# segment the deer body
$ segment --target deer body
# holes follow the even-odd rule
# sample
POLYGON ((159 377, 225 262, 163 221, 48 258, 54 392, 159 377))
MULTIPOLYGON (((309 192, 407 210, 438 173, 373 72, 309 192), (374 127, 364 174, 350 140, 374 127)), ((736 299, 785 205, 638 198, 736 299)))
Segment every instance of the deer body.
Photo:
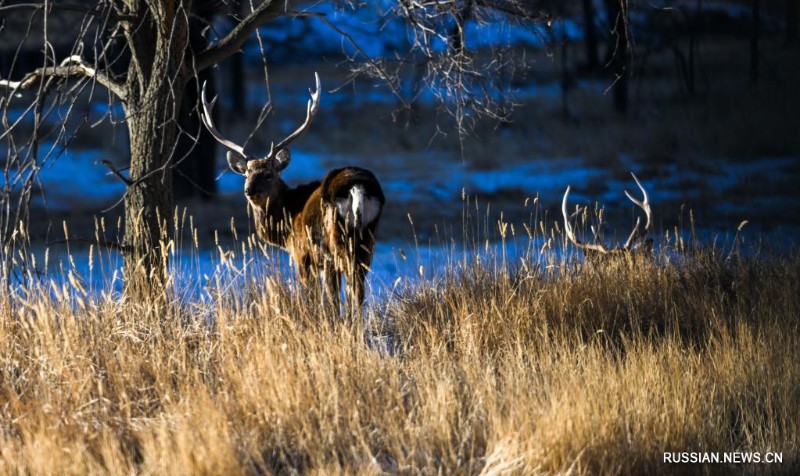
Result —
POLYGON ((232 151, 228 152, 228 162, 232 170, 245 176, 244 193, 254 213, 256 233, 263 241, 288 251, 297 268, 299 277, 303 285, 311 285, 321 273, 327 295, 338 312, 340 281, 343 275, 348 283, 350 310, 359 311, 364 298, 364 284, 372 256, 377 228, 385 200, 380 184, 372 172, 358 167, 345 167, 329 171, 322 180, 290 188, 280 177, 280 172, 286 168, 290 161, 289 143, 301 134, 310 123, 318 109, 320 84, 316 76, 316 91, 312 92, 305 123, 288 137, 272 148, 267 156, 260 159, 247 155, 242 147, 223 138, 214 126, 210 111, 213 104, 207 102, 203 91, 203 122, 214 137, 232 151))
POLYGON ((247 195, 253 210, 257 235, 267 243, 285 249, 290 255, 297 268, 301 282, 307 286, 322 272, 329 296, 336 302, 339 292, 338 284, 343 275, 353 285, 352 294, 360 305, 364 298, 364 281, 371 262, 377 228, 385 200, 380 184, 370 171, 355 167, 345 167, 328 172, 322 182, 318 181, 292 188, 281 180, 275 196, 258 195, 255 189, 249 189, 253 195, 247 195))

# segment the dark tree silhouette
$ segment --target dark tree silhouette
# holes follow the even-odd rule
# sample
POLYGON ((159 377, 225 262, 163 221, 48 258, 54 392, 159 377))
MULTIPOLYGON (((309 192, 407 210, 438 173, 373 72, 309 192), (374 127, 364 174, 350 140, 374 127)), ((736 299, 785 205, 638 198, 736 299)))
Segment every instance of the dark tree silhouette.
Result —
MULTIPOLYGON (((194 197, 211 198, 217 191, 215 176, 216 143, 201 125, 197 107, 199 98, 198 92, 204 82, 209 84, 208 91, 213 94, 215 89, 214 75, 207 69, 198 72, 196 77, 189 80, 185 88, 183 102, 180 110, 179 129, 175 154, 175 160, 173 188, 176 198, 187 198, 194 197)), ((207 38, 203 33, 205 27, 211 24, 218 9, 215 1, 196 1, 193 7, 193 13, 190 19, 190 29, 189 48, 195 52, 200 52, 209 46, 207 38)))
POLYGON ((785 43, 797 42, 798 38, 798 11, 800 10, 800 6, 797 0, 785 0, 785 43))
POLYGON ((585 47, 586 62, 585 66, 587 71, 593 71, 597 70, 599 66, 598 47, 598 43, 596 30, 594 24, 596 14, 593 2, 592 0, 581 0, 583 16, 585 39, 584 43, 585 47))
POLYGON ((625 114, 628 109, 629 80, 630 74, 629 68, 630 64, 630 45, 627 26, 626 27, 628 5, 627 0, 604 0, 608 17, 608 25, 611 36, 607 62, 612 76, 613 83, 611 87, 612 93, 614 110, 620 114, 625 114))
POLYGON ((760 0, 752 0, 751 26, 750 45, 750 80, 752 84, 757 84, 759 77, 759 60, 760 20, 760 0))

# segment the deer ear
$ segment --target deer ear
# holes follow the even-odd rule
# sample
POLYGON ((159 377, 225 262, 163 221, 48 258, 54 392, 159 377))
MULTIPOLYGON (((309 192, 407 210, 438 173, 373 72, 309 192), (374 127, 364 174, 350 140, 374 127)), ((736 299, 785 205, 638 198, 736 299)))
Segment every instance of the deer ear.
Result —
POLYGON ((245 175, 247 170, 247 164, 248 160, 243 156, 230 150, 227 154, 227 160, 230 168, 235 172, 240 174, 245 175))
POLYGON ((275 155, 276 166, 276 170, 279 172, 286 168, 289 164, 291 159, 291 155, 289 150, 284 148, 278 151, 275 155))

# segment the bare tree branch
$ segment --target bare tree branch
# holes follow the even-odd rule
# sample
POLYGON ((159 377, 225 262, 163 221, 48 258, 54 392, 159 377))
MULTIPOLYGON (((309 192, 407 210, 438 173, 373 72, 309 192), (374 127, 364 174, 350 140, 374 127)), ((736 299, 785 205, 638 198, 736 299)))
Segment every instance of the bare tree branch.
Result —
POLYGON ((22 4, 18 4, 4 5, 0 6, 0 13, 7 13, 16 10, 30 10, 59 9, 67 11, 72 11, 80 13, 91 13, 95 11, 96 7, 89 7, 82 5, 74 4, 52 3, 44 4, 46 3, 24 3, 22 4))
POLYGON ((19 90, 27 90, 39 84, 43 79, 52 78, 64 78, 72 76, 84 76, 95 80, 111 92, 124 101, 126 96, 125 90, 124 86, 113 80, 104 73, 99 71, 87 63, 79 55, 73 55, 62 61, 60 65, 39 68, 27 74, 19 81, 13 81, 6 79, 0 80, 0 87, 12 89, 12 94, 19 90))
POLYGON ((403 97, 401 93, 397 88, 393 79, 381 66, 379 63, 369 56, 352 36, 329 21, 324 14, 312 12, 295 12, 296 17, 313 17, 317 18, 330 28, 348 41, 359 54, 363 57, 385 82, 395 96, 402 104, 406 108, 410 107, 403 97))
POLYGON ((475 4, 478 6, 491 9, 517 17, 521 19, 538 21, 548 16, 547 11, 549 7, 549 0, 530 0, 526 1, 512 0, 475 0, 475 4))
POLYGON ((232 30, 218 42, 197 55, 194 68, 198 72, 214 65, 238 52, 249 36, 257 27, 270 20, 279 16, 285 12, 285 2, 277 0, 265 0, 257 7, 232 30))
MULTIPOLYGON (((102 17, 106 14, 101 7, 103 2, 99 2, 91 7, 79 4, 57 3, 49 2, 43 3, 26 3, 6 5, 0 5, 0 14, 8 14, 16 10, 48 10, 48 12, 54 10, 59 10, 84 14, 88 14, 97 17, 102 17)), ((112 19, 117 20, 129 20, 130 17, 125 16, 111 10, 112 19)))
POLYGON ((101 163, 107 167, 110 171, 112 173, 122 181, 128 186, 133 185, 133 181, 123 175, 114 165, 110 160, 102 160, 101 163))

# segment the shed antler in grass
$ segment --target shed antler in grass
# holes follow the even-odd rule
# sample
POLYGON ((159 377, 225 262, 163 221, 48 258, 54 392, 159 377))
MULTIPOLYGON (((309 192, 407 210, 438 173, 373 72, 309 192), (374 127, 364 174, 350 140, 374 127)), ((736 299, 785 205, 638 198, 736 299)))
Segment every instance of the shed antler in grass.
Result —
POLYGON ((643 249, 651 250, 652 246, 652 240, 646 240, 652 224, 650 203, 647 192, 635 174, 631 173, 632 176, 643 195, 643 199, 640 201, 635 198, 625 189, 625 195, 636 205, 644 211, 646 219, 645 227, 640 229, 641 221, 641 217, 637 217, 634 227, 627 240, 623 245, 613 248, 609 248, 601 243, 587 243, 582 241, 577 238, 570 222, 571 217, 580 212, 580 207, 572 216, 568 212, 568 196, 572 187, 568 186, 563 197, 562 204, 562 211, 564 222, 565 233, 567 237, 574 245, 582 250, 587 255, 592 255, 596 254, 603 255, 627 253, 643 249))

